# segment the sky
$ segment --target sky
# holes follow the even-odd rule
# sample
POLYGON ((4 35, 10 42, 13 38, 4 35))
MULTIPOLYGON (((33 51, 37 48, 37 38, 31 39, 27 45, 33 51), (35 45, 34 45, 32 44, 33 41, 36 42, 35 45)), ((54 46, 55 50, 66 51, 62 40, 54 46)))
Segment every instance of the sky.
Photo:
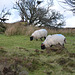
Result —
MULTIPOLYGON (((21 19, 17 10, 13 9, 13 4, 14 4, 16 0, 0 0, 0 11, 5 7, 8 9, 10 9, 11 14, 12 15, 8 16, 9 20, 5 22, 10 23, 11 23, 21 20, 21 19)), ((75 17, 71 11, 67 11, 60 6, 57 1, 58 0, 54 0, 54 6, 50 8, 53 9, 57 9, 55 10, 60 11, 60 13, 64 15, 66 23, 66 26, 65 27, 75 28, 75 24, 74 20, 75 22, 75 17)), ((45 2, 44 2, 45 4, 47 3, 45 2)), ((47 0, 43 0, 45 1, 47 0)))

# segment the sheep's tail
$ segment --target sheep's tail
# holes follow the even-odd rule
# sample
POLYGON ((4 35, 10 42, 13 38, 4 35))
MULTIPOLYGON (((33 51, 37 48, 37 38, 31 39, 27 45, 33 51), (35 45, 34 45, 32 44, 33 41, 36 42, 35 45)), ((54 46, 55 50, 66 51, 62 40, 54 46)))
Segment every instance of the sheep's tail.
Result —
POLYGON ((64 40, 65 44, 66 42, 66 37, 64 40))

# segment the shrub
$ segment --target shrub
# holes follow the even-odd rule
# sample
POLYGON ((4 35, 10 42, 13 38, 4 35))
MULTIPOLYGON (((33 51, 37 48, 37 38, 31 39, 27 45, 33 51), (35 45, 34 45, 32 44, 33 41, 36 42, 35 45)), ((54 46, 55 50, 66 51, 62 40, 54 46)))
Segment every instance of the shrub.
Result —
POLYGON ((3 24, 3 23, 0 22, 0 33, 4 33, 6 29, 6 28, 3 24))

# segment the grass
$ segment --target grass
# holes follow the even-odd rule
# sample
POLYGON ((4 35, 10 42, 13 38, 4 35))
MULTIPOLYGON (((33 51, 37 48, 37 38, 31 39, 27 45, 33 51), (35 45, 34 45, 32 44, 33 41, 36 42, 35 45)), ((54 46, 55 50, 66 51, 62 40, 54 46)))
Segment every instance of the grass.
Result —
MULTIPOLYGON (((70 59, 70 56, 66 53, 60 53, 56 54, 58 53, 52 51, 49 53, 48 54, 46 50, 42 51, 44 50, 41 50, 40 46, 43 41, 39 41, 41 40, 37 41, 36 40, 30 41, 30 40, 29 36, 23 35, 5 36, 7 35, 1 34, 0 35, 0 61, 2 56, 2 60, 4 56, 4 58, 8 58, 11 60, 9 61, 14 61, 14 57, 15 58, 21 61, 22 62, 18 65, 22 64, 21 65, 23 69, 23 70, 27 70, 29 74, 30 75, 75 75, 75 67, 73 67, 74 66, 67 66, 69 65, 67 64, 71 64, 73 65, 72 63, 71 62, 73 61, 75 63, 75 58, 75 57, 71 57, 70 59), (59 65, 60 61, 62 64, 60 66, 60 63, 59 65), (3 52, 1 51, 2 49, 3 51, 3 52), (66 59, 67 61, 64 60, 66 59), (61 59, 61 61, 59 60, 61 59), (61 62, 65 62, 63 63, 61 62), (63 60, 62 59, 63 57, 63 60), (68 60, 69 59, 71 60, 68 60)), ((66 36, 67 42, 65 45, 65 49, 63 50, 67 50, 66 51, 68 50, 69 53, 75 53, 75 36, 66 36)))
POLYGON ((0 35, 0 46, 4 46, 5 48, 12 49, 18 47, 23 47, 27 49, 40 49, 41 42, 39 41, 35 42, 37 41, 30 41, 30 40, 29 36, 19 35, 14 36, 10 36, 0 35), (35 44, 34 45, 34 43, 35 43, 35 44))
MULTIPOLYGON (((29 36, 19 35, 11 36, 7 36, 0 34, 0 45, 1 47, 5 47, 7 49, 13 49, 14 48, 15 49, 17 47, 22 47, 28 49, 41 49, 40 46, 43 41, 40 41, 40 38, 39 41, 36 42, 36 40, 32 41, 31 42, 29 36)), ((68 50, 72 52, 74 52, 74 47, 75 49, 74 45, 75 47, 75 36, 66 36, 67 42, 65 45, 65 48, 66 46, 68 50)))
POLYGON ((67 42, 65 46, 66 47, 68 51, 73 52, 75 53, 74 48, 75 50, 75 36, 68 36, 67 38, 67 42))

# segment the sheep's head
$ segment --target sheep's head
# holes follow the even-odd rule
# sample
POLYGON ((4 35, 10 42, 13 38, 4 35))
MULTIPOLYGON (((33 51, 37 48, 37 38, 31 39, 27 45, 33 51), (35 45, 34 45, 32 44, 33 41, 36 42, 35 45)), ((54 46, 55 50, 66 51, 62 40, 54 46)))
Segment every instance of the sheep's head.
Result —
POLYGON ((31 42, 33 40, 33 36, 31 36, 30 39, 31 42))
POLYGON ((45 49, 45 46, 42 42, 41 47, 41 49, 45 49))

